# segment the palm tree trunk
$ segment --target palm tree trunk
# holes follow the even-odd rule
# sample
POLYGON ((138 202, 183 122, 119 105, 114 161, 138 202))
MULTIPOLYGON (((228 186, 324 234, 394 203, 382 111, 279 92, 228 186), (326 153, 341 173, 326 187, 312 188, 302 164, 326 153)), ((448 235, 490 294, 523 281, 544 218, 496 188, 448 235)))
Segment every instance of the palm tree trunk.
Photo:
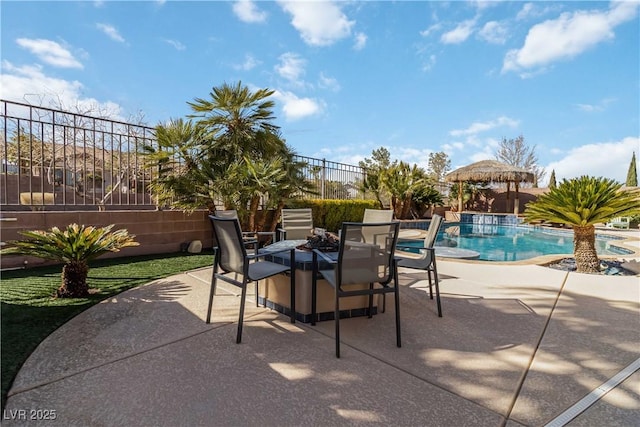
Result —
POLYGON ((595 228, 592 224, 585 226, 574 226, 574 254, 577 268, 577 272, 584 273, 598 273, 600 264, 595 246, 595 228))
POLYGON ((250 209, 248 221, 248 231, 261 231, 256 228, 256 215, 259 207, 260 197, 259 195, 252 195, 250 202, 250 209))
POLYGON ((56 293, 57 296, 63 298, 70 298, 87 297, 89 294, 87 279, 89 269, 87 263, 80 261, 73 261, 64 265, 62 273, 62 284, 56 293))

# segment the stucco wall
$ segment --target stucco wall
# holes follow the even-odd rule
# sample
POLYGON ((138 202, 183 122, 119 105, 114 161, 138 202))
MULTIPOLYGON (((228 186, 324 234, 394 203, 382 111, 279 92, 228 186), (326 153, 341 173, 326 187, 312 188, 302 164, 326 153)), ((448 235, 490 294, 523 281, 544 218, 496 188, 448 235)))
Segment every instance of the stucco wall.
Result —
MULTIPOLYGON (((1 241, 18 240, 23 237, 17 232, 24 230, 46 230, 54 226, 65 227, 72 223, 76 223, 95 226, 103 226, 115 224, 114 230, 126 228, 131 234, 136 235, 136 240, 141 246, 126 248, 116 253, 103 255, 106 257, 125 257, 135 255, 179 252, 181 244, 195 240, 200 240, 204 248, 210 248, 212 244, 212 228, 206 211, 197 211, 190 215, 184 213, 180 211, 122 211, 86 212, 82 211, 66 212, 4 212, 0 214, 4 218, 16 218, 16 221, 4 221, 0 222, 1 231, 0 236, 1 241)), ((0 261, 0 268, 10 268, 24 265, 25 259, 30 266, 46 263, 42 259, 19 256, 1 256, 0 261)))

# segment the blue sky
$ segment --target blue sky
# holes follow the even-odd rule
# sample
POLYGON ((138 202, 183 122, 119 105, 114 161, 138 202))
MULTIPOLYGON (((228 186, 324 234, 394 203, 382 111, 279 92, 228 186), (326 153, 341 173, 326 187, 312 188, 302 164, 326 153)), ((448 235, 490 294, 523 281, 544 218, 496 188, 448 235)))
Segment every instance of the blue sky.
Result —
POLYGON ((429 153, 443 151, 449 155, 454 169, 479 160, 494 158, 499 140, 523 135, 528 145, 535 146, 541 167, 554 171, 558 179, 586 175, 603 176, 624 182, 632 153, 640 151, 640 2, 509 2, 487 1, 340 2, 266 1, 217 2, 142 1, 56 2, 1 1, 1 98, 10 100, 100 112, 124 120, 141 118, 150 126, 191 113, 186 102, 208 97, 212 87, 240 81, 251 87, 275 89, 275 114, 285 140, 298 154, 351 164, 370 156, 373 149, 386 146, 393 158, 426 167, 429 153))

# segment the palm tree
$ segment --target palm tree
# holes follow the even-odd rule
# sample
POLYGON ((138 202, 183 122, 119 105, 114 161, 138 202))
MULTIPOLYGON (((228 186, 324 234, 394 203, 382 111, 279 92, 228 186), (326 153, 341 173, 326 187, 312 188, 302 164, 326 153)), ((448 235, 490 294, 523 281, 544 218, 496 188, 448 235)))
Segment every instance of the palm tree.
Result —
MULTIPOLYGON (((278 132, 278 127, 272 124, 274 102, 266 99, 273 94, 273 90, 263 89, 253 92, 239 83, 233 86, 226 84, 213 88, 208 100, 197 98, 189 104, 194 112, 190 117, 193 121, 176 120, 157 127, 157 148, 147 147, 148 157, 151 164, 158 167, 159 177, 153 181, 153 187, 162 201, 187 211, 205 207, 211 212, 215 211, 216 205, 222 203, 225 209, 236 209, 244 225, 254 231, 259 201, 265 199, 265 192, 274 193, 271 187, 291 176, 289 168, 303 169, 304 163, 290 161, 295 156, 278 132), (284 169, 284 178, 275 178, 284 169)), ((295 176, 299 183, 295 188, 302 190, 307 182, 298 171, 295 176)))
POLYGON ((524 213, 525 221, 529 222, 542 220, 572 226, 574 233, 574 254, 578 273, 599 273, 599 261, 595 246, 595 224, 605 222, 612 217, 630 215, 640 212, 640 189, 621 190, 622 185, 615 181, 601 177, 597 178, 585 176, 568 180, 564 179, 559 186, 542 195, 534 202, 528 204, 524 213))
POLYGON ((135 236, 129 234, 127 230, 123 229, 112 232, 113 224, 103 228, 87 227, 83 225, 71 224, 64 231, 55 226, 49 231, 34 230, 21 232, 28 240, 10 242, 13 246, 2 251, 2 254, 16 254, 34 256, 40 258, 63 262, 62 283, 56 293, 58 297, 85 297, 89 295, 89 289, 87 284, 88 262, 108 252, 116 252, 125 247, 140 245, 133 240, 135 236))
POLYGON ((213 143, 211 148, 227 151, 229 161, 248 155, 252 157, 279 148, 281 141, 263 135, 277 134, 279 127, 271 123, 275 118, 272 112, 275 103, 268 99, 275 91, 267 89, 260 89, 254 92, 250 91, 248 87, 239 82, 234 86, 224 83, 221 87, 213 87, 209 100, 197 98, 192 102, 188 102, 194 112, 191 117, 196 118, 198 126, 205 130, 209 138, 213 143))

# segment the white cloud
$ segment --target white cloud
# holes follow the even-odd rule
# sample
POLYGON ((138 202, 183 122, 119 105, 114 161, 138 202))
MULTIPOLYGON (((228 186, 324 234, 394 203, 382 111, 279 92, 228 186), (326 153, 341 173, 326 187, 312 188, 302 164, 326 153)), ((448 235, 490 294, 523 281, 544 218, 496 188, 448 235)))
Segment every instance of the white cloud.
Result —
POLYGON ((436 62, 436 57, 433 53, 432 55, 430 55, 428 59, 423 63, 422 68, 423 71, 429 71, 435 66, 436 62))
POLYGON ((533 14, 534 9, 535 7, 533 3, 526 3, 518 13, 516 17, 516 20, 522 20, 526 19, 533 14))
POLYGON ((537 18, 545 15, 549 13, 554 12, 562 8, 562 3, 541 2, 533 3, 525 3, 522 8, 518 13, 515 20, 520 21, 525 20, 531 18, 537 18))
POLYGON ((265 11, 259 10, 254 1, 246 0, 240 0, 233 3, 233 11, 240 20, 244 22, 251 23, 258 23, 266 21, 268 15, 265 11))
POLYGON ((454 29, 448 32, 444 33, 441 37, 441 42, 448 44, 458 44, 466 41, 473 32, 475 24, 475 20, 467 20, 462 22, 454 29))
POLYGON ((180 42, 175 40, 169 39, 164 39, 164 42, 170 45, 176 49, 177 50, 181 51, 186 49, 186 46, 180 42))
POLYGON ((100 102, 93 98, 82 97, 83 85, 78 81, 69 81, 44 75, 40 65, 18 67, 7 61, 2 61, 2 71, 0 75, 0 85, 2 89, 2 95, 4 99, 27 103, 39 106, 54 108, 63 108, 67 110, 100 112, 102 116, 108 117, 119 120, 124 120, 121 116, 121 107, 113 102, 100 102))
POLYGON ((328 77, 323 74, 325 73, 320 73, 318 86, 321 88, 330 90, 336 92, 338 92, 341 88, 340 84, 338 82, 335 78, 328 77))
POLYGON ((555 61, 572 58, 606 40, 610 40, 615 37, 613 29, 624 22, 635 18, 639 3, 635 2, 614 2, 608 11, 581 11, 561 14, 559 18, 543 22, 532 27, 529 31, 522 48, 510 50, 505 56, 502 72, 525 70, 538 67, 543 67, 555 61))
POLYGON ((293 83, 301 83, 298 81, 305 73, 306 61, 297 54, 292 52, 288 52, 283 54, 279 57, 280 63, 274 67, 277 73, 282 77, 293 83))
POLYGON ((358 33, 355 36, 354 50, 363 50, 366 45, 367 39, 367 35, 363 33, 358 33))
POLYGON ((504 44, 508 37, 508 28, 502 23, 495 21, 491 21, 486 23, 483 27, 478 33, 479 37, 486 41, 490 43, 497 44, 504 44))
POLYGON ((115 41, 123 43, 125 42, 125 39, 121 36, 116 28, 108 24, 98 23, 97 22, 96 27, 104 33, 110 38, 115 41))
POLYGON ((596 143, 584 145, 570 150, 566 153, 565 157, 558 161, 552 162, 545 167, 549 174, 555 170, 557 180, 575 178, 584 175, 613 179, 624 184, 633 152, 639 152, 640 138, 636 137, 627 137, 619 141, 596 143))
POLYGON ((251 55, 246 53, 245 58, 243 63, 234 65, 233 68, 240 70, 249 71, 261 64, 261 61, 260 61, 256 59, 251 55))
POLYGON ((470 125, 467 129, 455 130, 450 131, 449 134, 452 136, 472 136, 482 132, 484 132, 500 127, 507 127, 514 128, 519 125, 519 121, 510 118, 505 116, 502 116, 496 119, 486 122, 475 122, 470 125))
POLYGON ((300 1, 278 1, 283 10, 292 15, 292 19, 291 23, 300 33, 302 38, 307 44, 317 46, 327 46, 332 44, 339 40, 350 36, 352 27, 356 21, 349 21, 336 3, 325 1, 321 2, 317 1, 304 2, 300 1))
POLYGON ((78 68, 82 69, 83 65, 72 55, 70 51, 63 47, 58 43, 50 40, 42 39, 34 39, 20 38, 15 41, 19 46, 28 50, 35 55, 41 60, 46 63, 57 67, 68 68, 78 68))
POLYGON ((450 154, 454 152, 455 151, 459 151, 465 148, 464 143, 460 142, 453 142, 451 143, 446 143, 442 145, 442 149, 447 153, 450 154))
POLYGON ((282 109, 286 119, 290 121, 294 121, 303 118, 320 114, 323 110, 324 106, 324 102, 309 98, 300 98, 291 92, 275 90, 273 97, 284 104, 283 105, 282 109))
POLYGON ((437 23, 430 26, 430 27, 425 30, 421 31, 420 32, 419 34, 424 37, 428 37, 431 33, 438 31, 442 28, 442 25, 439 23, 437 23))
POLYGON ((606 98, 602 100, 597 104, 583 104, 579 103, 575 105, 578 110, 586 112, 601 112, 606 110, 610 104, 611 104, 617 100, 614 98, 606 98))

